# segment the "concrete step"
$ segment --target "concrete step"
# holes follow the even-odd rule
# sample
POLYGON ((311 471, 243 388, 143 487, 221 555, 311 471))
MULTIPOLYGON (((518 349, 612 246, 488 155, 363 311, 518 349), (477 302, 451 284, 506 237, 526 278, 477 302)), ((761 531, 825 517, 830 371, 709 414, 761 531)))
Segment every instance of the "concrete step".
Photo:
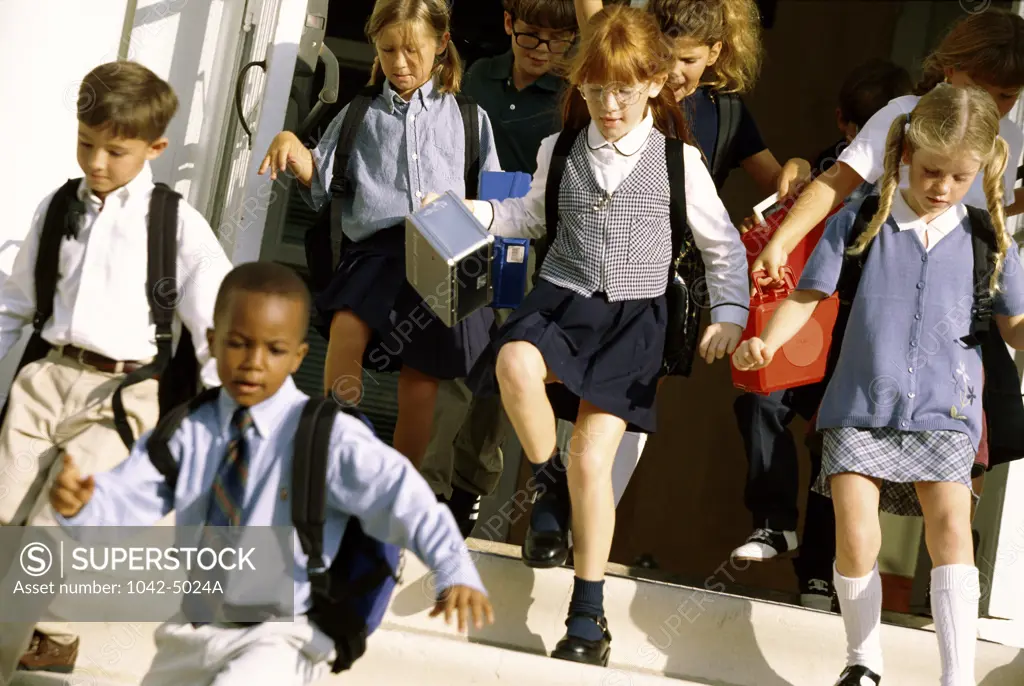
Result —
MULTIPOLYGON (((416 633, 383 629, 373 635, 367 652, 351 671, 317 680, 313 686, 379 686, 391 684, 411 684, 417 686, 433 686, 505 684, 528 684, 535 686, 703 686, 698 682, 671 679, 660 675, 629 673, 552 659, 539 655, 519 653, 481 644, 416 633)), ((83 634, 82 650, 101 658, 94 661, 81 659, 75 673, 67 676, 42 673, 19 673, 11 686, 121 686, 138 683, 154 653, 151 642, 123 649, 120 663, 107 662, 101 655, 115 656, 110 646, 120 645, 128 635, 116 626, 95 624, 90 634, 83 634), (100 650, 107 649, 105 653, 95 651, 96 639, 106 635, 100 650)))
MULTIPOLYGON (((496 624, 461 636, 439 618, 428 618, 433 586, 433 576, 414 556, 407 554, 402 579, 380 630, 371 637, 368 653, 349 674, 325 678, 320 684, 457 684, 516 683, 611 686, 639 686, 674 683, 726 686, 817 686, 834 683, 846 660, 844 631, 841 617, 781 603, 717 592, 729 571, 728 563, 709 576, 703 589, 633 578, 625 568, 611 564, 605 586, 605 606, 613 639, 611 664, 606 670, 545 658, 563 634, 573 577, 572 569, 532 570, 522 564, 516 547, 471 539, 471 548, 495 609, 496 624)), ((152 635, 157 623, 82 623, 70 628, 81 636, 78 668, 72 677, 20 674, 12 686, 120 686, 139 683, 154 654, 152 635)), ((886 663, 886 683, 911 686, 939 684, 940 668, 934 632, 925 629, 883 624, 882 639, 886 663)), ((1024 649, 979 640, 975 675, 982 686, 1019 686, 1024 683, 1024 649)))
MULTIPOLYGON (((833 683, 845 664, 846 651, 842 617, 796 606, 715 592, 728 580, 729 562, 707 578, 704 589, 634 579, 623 566, 610 565, 604 593, 606 613, 613 638, 610 666, 625 673, 648 673, 703 682, 750 686, 820 685, 833 683)), ((564 622, 571 594, 573 571, 568 568, 533 570, 522 564, 518 547, 471 539, 475 560, 495 608, 496 624, 481 630, 470 629, 469 640, 531 653, 549 652, 565 632, 564 622)), ((886 666, 886 682, 905 686, 936 685, 940 678, 940 665, 934 632, 883 623, 882 636, 886 666)), ((407 555, 402 581, 384 621, 389 628, 432 634, 446 631, 444 625, 426 617, 433 577, 414 556, 407 555)), ((1024 683, 1024 650, 980 640, 977 647, 976 677, 984 686, 1019 686, 1024 683)))

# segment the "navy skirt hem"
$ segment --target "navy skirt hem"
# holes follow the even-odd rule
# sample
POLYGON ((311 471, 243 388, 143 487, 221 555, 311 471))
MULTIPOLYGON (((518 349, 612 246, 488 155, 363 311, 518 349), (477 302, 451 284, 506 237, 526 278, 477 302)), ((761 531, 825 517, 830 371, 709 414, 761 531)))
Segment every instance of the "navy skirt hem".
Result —
POLYGON ((396 372, 406 365, 428 376, 447 380, 466 377, 476 360, 487 347, 494 332, 494 311, 490 308, 482 309, 450 328, 439 319, 406 279, 404 227, 396 226, 380 231, 364 241, 356 242, 345 240, 339 265, 328 287, 314 298, 314 303, 328 330, 335 312, 349 310, 374 332, 364 354, 363 367, 376 372, 396 372))
POLYGON ((656 394, 663 353, 666 319, 665 297, 647 299, 610 302, 601 294, 586 297, 541 279, 499 331, 494 341, 476 362, 468 380, 469 388, 477 395, 491 395, 499 392, 495 371, 496 356, 504 344, 516 341, 529 342, 540 351, 548 368, 561 381, 548 385, 548 395, 558 418, 575 421, 580 399, 628 422, 628 430, 652 433, 656 430, 656 394))

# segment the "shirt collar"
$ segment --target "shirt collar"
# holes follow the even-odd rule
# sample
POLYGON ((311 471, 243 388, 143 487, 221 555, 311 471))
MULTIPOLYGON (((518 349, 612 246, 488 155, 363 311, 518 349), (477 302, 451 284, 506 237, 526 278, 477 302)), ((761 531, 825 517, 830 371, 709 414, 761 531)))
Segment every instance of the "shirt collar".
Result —
POLYGON ((598 150, 605 147, 611 147, 620 154, 626 156, 632 156, 641 150, 646 143, 654 127, 654 119, 649 109, 643 120, 631 131, 614 143, 607 141, 597 128, 596 123, 592 121, 588 129, 588 145, 593 150, 598 150))
MULTIPOLYGON (((287 416, 288 412, 304 394, 297 388, 292 377, 288 376, 279 390, 273 395, 262 402, 249 408, 255 429, 261 438, 267 438, 275 432, 287 416)), ((232 417, 239 406, 222 387, 218 400, 218 418, 220 431, 222 436, 230 436, 232 417)))
MULTIPOLYGON (((147 160, 143 165, 140 171, 133 179, 123 186, 108 194, 107 198, 114 197, 120 199, 122 203, 148 189, 151 189, 153 185, 153 177, 150 164, 147 160)), ((78 199, 84 202, 88 201, 92 194, 84 176, 79 185, 77 192, 78 199)))
POLYGON ((923 231, 930 228, 944 237, 961 225, 966 217, 966 208, 960 203, 948 208, 929 223, 924 222, 910 206, 905 199, 902 191, 898 190, 894 195, 891 210, 891 215, 900 231, 919 229, 923 231))
MULTIPOLYGON (((486 75, 493 80, 505 81, 507 85, 514 87, 512 80, 512 75, 514 64, 514 53, 510 50, 504 54, 492 58, 486 75)), ((528 88, 535 86, 553 92, 559 92, 565 84, 564 80, 549 72, 545 74, 532 83, 528 88)))
MULTIPOLYGON (((415 91, 409 103, 418 100, 425 110, 429 110, 432 103, 444 97, 435 87, 434 79, 432 78, 415 91)), ((383 94, 387 103, 389 114, 394 114, 397 105, 404 103, 403 99, 392 87, 389 80, 385 79, 383 94)))

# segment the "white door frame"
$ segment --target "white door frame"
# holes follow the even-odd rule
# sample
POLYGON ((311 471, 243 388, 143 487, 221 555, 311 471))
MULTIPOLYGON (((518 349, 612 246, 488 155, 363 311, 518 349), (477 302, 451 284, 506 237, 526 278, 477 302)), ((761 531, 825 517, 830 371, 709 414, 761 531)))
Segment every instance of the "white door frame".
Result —
POLYGON ((253 23, 253 33, 249 47, 242 56, 241 62, 266 60, 266 72, 256 66, 246 73, 242 109, 253 136, 251 144, 237 119, 233 103, 229 113, 234 122, 226 138, 226 153, 220 166, 219 181, 221 188, 212 211, 214 215, 212 223, 228 256, 234 264, 259 260, 269 208, 277 191, 267 175, 261 176, 256 172, 272 140, 283 128, 307 6, 306 0, 263 0, 253 23))

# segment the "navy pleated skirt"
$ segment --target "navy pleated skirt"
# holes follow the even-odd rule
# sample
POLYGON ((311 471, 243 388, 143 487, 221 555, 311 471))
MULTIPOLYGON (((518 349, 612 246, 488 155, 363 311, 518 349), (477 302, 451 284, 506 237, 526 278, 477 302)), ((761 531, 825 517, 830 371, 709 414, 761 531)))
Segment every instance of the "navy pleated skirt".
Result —
POLYGON ((365 353, 363 363, 366 368, 379 372, 399 371, 403 364, 437 379, 453 379, 466 377, 476 360, 487 347, 495 331, 493 310, 485 307, 449 329, 435 314, 406 279, 404 226, 397 226, 382 230, 365 240, 357 242, 345 239, 338 267, 328 287, 315 298, 315 305, 328 327, 336 311, 350 310, 371 328, 373 335, 365 353))
POLYGON ((548 385, 549 395, 557 415, 575 421, 575 412, 568 416, 570 406, 577 406, 582 398, 602 410, 625 420, 631 430, 653 432, 656 428, 656 393, 663 352, 667 313, 664 296, 650 299, 610 302, 600 292, 588 298, 539 278, 536 286, 502 326, 490 347, 476 362, 467 382, 474 394, 489 395, 499 392, 495 372, 496 357, 502 346, 512 341, 526 341, 537 347, 549 368, 562 382, 548 385))

